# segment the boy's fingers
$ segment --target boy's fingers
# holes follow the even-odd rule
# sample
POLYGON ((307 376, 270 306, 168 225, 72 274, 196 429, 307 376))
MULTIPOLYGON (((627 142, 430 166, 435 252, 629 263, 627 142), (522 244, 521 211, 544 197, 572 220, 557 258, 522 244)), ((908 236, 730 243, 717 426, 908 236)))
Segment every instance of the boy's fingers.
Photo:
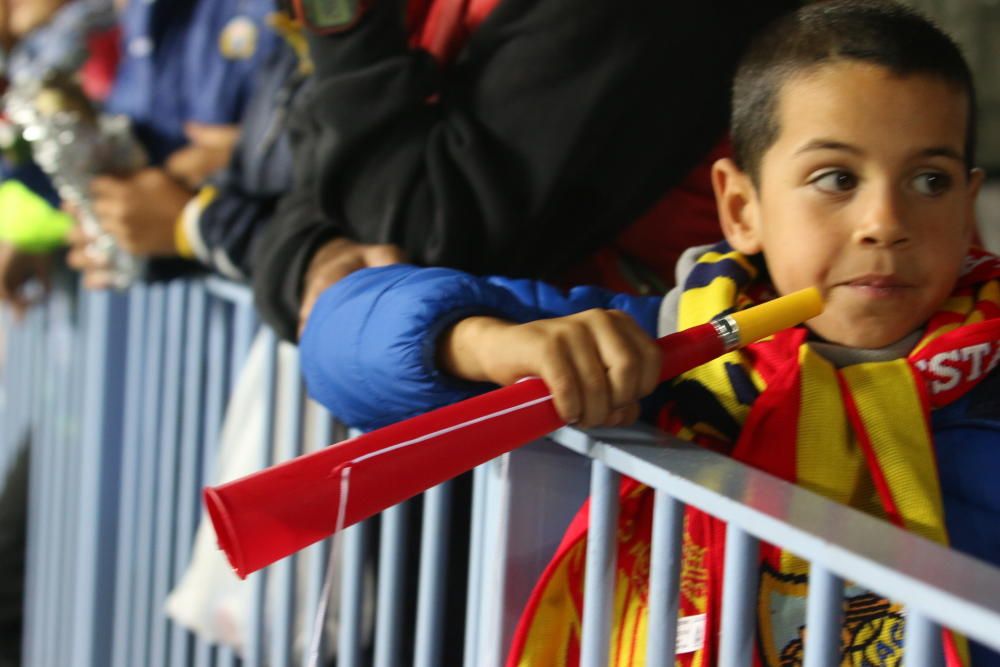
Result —
POLYGON ((541 370, 541 375, 552 395, 555 408, 560 417, 568 424, 577 424, 582 418, 582 404, 579 387, 579 378, 566 350, 561 346, 554 346, 544 355, 541 370))
POLYGON ((662 353, 660 348, 652 338, 630 317, 623 313, 622 315, 628 320, 627 324, 623 329, 623 333, 630 338, 637 351, 639 359, 637 390, 636 398, 643 398, 653 392, 659 384, 659 374, 662 361, 662 353))
POLYGON ((570 355, 580 382, 582 403, 581 410, 580 427, 590 427, 604 423, 612 407, 611 388, 605 363, 600 355, 593 331, 588 327, 578 324, 567 329, 563 339, 568 346, 570 355))
POLYGON ((606 369, 606 374, 609 384, 611 407, 618 408, 632 402, 638 398, 642 359, 637 346, 626 329, 630 317, 616 311, 602 311, 594 317, 592 325, 602 362, 606 369))

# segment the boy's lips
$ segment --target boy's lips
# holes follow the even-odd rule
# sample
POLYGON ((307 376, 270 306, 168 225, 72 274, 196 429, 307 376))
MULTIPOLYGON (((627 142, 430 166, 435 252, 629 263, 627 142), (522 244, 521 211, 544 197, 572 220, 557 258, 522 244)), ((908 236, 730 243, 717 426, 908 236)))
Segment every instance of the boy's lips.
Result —
POLYGON ((871 297, 893 297, 913 288, 913 284, 893 274, 866 274, 837 283, 835 286, 851 288, 871 297))

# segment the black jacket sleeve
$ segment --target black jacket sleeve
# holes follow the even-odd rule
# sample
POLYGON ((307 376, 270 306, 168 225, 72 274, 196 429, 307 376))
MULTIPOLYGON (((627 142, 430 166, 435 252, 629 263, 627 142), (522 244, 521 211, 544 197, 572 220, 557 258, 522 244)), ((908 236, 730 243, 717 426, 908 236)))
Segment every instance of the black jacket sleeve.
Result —
POLYGON ((738 54, 754 29, 793 3, 788 0, 675 2, 658 0, 502 0, 445 71, 426 52, 408 50, 396 3, 381 2, 349 33, 311 39, 316 69, 315 95, 298 110, 300 172, 293 200, 281 208, 261 245, 255 281, 260 310, 284 333, 293 331, 303 270, 318 244, 345 233, 365 242, 392 242, 402 246, 412 261, 484 272, 555 279, 565 269, 610 239, 675 184, 706 154, 724 131, 728 114, 729 79, 738 54))

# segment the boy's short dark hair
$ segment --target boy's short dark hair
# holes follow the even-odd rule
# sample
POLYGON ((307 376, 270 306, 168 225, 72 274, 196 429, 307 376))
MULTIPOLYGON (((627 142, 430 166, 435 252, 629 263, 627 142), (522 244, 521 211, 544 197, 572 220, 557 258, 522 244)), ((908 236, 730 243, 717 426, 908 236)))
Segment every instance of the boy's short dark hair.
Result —
POLYGON ((763 155, 775 142, 780 132, 777 103, 782 86, 793 75, 821 65, 845 61, 856 61, 879 65, 900 76, 916 74, 937 77, 954 84, 968 96, 969 110, 966 134, 965 159, 970 170, 975 163, 976 101, 972 74, 957 44, 931 21, 916 11, 889 0, 826 0, 809 4, 777 20, 753 40, 736 72, 733 88, 731 130, 735 161, 759 186, 759 172, 763 155))

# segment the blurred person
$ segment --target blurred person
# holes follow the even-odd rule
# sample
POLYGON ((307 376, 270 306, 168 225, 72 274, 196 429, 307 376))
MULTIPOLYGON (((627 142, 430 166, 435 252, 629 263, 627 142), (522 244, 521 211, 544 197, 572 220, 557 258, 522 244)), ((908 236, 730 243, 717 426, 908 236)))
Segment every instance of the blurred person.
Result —
MULTIPOLYGON (((265 23, 275 7, 272 0, 158 0, 124 3, 121 16, 124 55, 106 110, 129 117, 143 146, 150 152, 150 166, 125 176, 99 175, 91 181, 91 202, 104 230, 114 236, 123 249, 151 256, 142 277, 148 280, 166 279, 192 271, 191 263, 174 259, 176 251, 170 247, 175 221, 206 179, 228 163, 239 134, 239 122, 252 94, 255 74, 269 58, 278 39, 265 23)), ((69 264, 83 272, 85 286, 102 289, 111 283, 107 262, 85 249, 92 239, 78 227, 72 236, 69 264)))
MULTIPOLYGON (((7 0, 0 4, 0 43, 2 47, 0 66, 5 81, 39 80, 54 72, 63 72, 77 76, 84 91, 95 101, 103 100, 108 94, 118 60, 116 20, 110 3, 99 0, 41 0, 37 2, 7 0)), ((4 120, 0 125, 0 141, 3 156, 0 160, 0 301, 11 304, 20 315, 31 302, 24 295, 24 286, 36 279, 43 287, 47 286, 51 261, 48 254, 66 244, 72 220, 58 209, 59 199, 49 179, 32 160, 30 150, 17 129, 4 120)))
POLYGON ((465 3, 377 0, 332 18, 320 12, 321 3, 305 0, 300 4, 311 23, 310 46, 316 69, 316 89, 291 119, 298 142, 296 185, 266 232, 255 280, 256 301, 265 319, 285 338, 294 339, 316 296, 348 267, 363 265, 373 243, 395 243, 415 263, 574 281, 590 280, 642 290, 669 282, 673 262, 684 246, 719 238, 705 161, 725 133, 729 79, 737 56, 753 31, 796 2, 776 0, 760 3, 665 3, 648 0, 623 6, 612 0, 481 0, 465 3), (436 58, 428 54, 427 43, 436 44, 436 58), (669 190, 669 201, 654 207, 669 190))

